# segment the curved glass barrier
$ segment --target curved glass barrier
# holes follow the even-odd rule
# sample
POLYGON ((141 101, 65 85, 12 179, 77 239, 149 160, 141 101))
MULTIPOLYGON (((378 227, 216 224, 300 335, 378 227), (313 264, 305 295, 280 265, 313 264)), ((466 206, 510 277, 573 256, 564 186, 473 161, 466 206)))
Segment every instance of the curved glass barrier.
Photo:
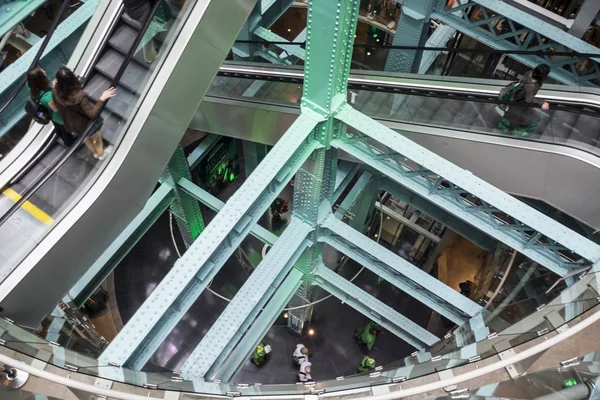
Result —
MULTIPOLYGON (((600 139, 599 135, 600 117, 578 113, 574 111, 554 110, 545 111, 540 108, 510 106, 509 111, 517 117, 513 120, 526 121, 522 124, 530 126, 527 131, 515 129, 515 124, 510 130, 502 126, 503 113, 495 103, 459 100, 448 98, 391 93, 379 89, 376 84, 372 84, 373 90, 350 90, 349 101, 356 109, 378 120, 394 123, 413 123, 407 130, 419 132, 417 126, 422 126, 424 133, 428 127, 449 129, 472 133, 570 146, 600 156, 600 139)), ((278 82, 276 78, 272 80, 258 80, 220 76, 214 80, 208 95, 214 97, 218 97, 276 105, 299 105, 302 94, 302 85, 297 83, 278 82)), ((563 92, 566 98, 568 92, 563 92)))
MULTIPOLYGON (((0 280, 5 279, 19 263, 72 207, 78 197, 85 193, 110 159, 110 153, 104 162, 94 158, 90 150, 82 145, 0 228, 0 235, 3 239, 0 249, 0 280)), ((164 62, 164 55, 173 44, 187 17, 186 10, 190 10, 195 2, 188 2, 185 9, 173 9, 169 12, 158 12, 150 24, 147 31, 142 34, 143 39, 117 88, 117 95, 109 101, 101 116, 103 120, 102 134, 105 146, 118 147, 124 136, 128 126, 127 122, 136 114, 144 97, 152 82, 152 78, 164 62), (158 54, 151 64, 145 61, 143 54, 143 47, 152 40, 158 54)), ((116 25, 91 74, 84 85, 84 89, 93 100, 98 100, 102 92, 107 89, 122 64, 129 49, 138 34, 138 30, 127 21, 122 18, 116 25)), ((0 196, 0 213, 4 213, 16 202, 20 200, 21 194, 64 153, 60 145, 54 145, 30 170, 3 192, 0 196)))
POLYGON ((575 295, 568 301, 554 301, 527 318, 503 331, 488 335, 470 345, 464 344, 456 346, 458 334, 448 338, 427 352, 416 353, 394 364, 378 368, 371 372, 301 385, 295 384, 267 384, 239 382, 223 383, 218 381, 212 382, 188 381, 182 378, 179 371, 152 372, 134 371, 112 364, 103 364, 89 355, 83 355, 54 342, 46 341, 4 319, 0 319, 0 344, 6 348, 69 371, 140 387, 146 390, 164 390, 215 395, 231 394, 240 395, 288 395, 326 392, 328 393, 400 382, 438 373, 442 370, 477 362, 529 341, 553 335, 555 330, 569 321, 569 309, 576 306, 582 312, 590 309, 598 304, 598 299, 585 298, 587 290, 599 290, 594 274, 589 274, 572 286, 573 290, 580 291, 580 295, 575 295), (467 358, 464 354, 473 355, 467 358))

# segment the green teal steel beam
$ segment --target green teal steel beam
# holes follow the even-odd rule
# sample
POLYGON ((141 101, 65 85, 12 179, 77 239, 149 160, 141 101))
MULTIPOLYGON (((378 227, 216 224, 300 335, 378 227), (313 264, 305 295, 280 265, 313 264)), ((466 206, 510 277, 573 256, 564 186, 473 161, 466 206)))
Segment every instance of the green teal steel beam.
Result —
POLYGON ((317 122, 301 114, 255 171, 233 195, 200 236, 179 260, 99 358, 103 362, 112 362, 139 370, 143 367, 163 341, 222 267, 226 260, 230 257, 275 198, 286 185, 299 167, 320 144, 306 141, 317 122))
MULTIPOLYGON (((40 61, 40 66, 49 72, 50 77, 62 65, 67 63, 80 38, 80 31, 85 28, 85 24, 95 12, 100 0, 88 0, 70 16, 59 24, 47 46, 40 61)), ((16 87, 16 83, 26 72, 38 51, 43 41, 39 41, 28 51, 0 73, 0 103, 6 99, 16 87)), ((24 105, 29 91, 24 87, 17 96, 0 116, 0 137, 4 136, 18 122, 26 115, 24 105)))
POLYGON ((168 164, 165 170, 164 176, 166 176, 165 183, 169 185, 173 188, 175 195, 175 200, 171 205, 171 210, 176 217, 178 227, 186 247, 188 249, 205 228, 204 222, 202 216, 198 201, 180 189, 177 183, 180 179, 185 178, 191 181, 191 174, 188 163, 181 143, 175 151, 168 164))
POLYGON ((9 3, 5 2, 0 8, 0 37, 2 37, 6 34, 16 25, 28 17, 48 0, 28 0, 22 1, 14 1, 9 3))
POLYGON ((330 234, 320 236, 318 240, 328 244, 335 248, 411 296, 445 317, 460 325, 466 322, 469 318, 482 312, 483 308, 461 294, 379 244, 337 219, 334 215, 330 214, 322 223, 321 227, 329 230, 330 234))
POLYGON ((567 273, 570 267, 580 267, 595 263, 600 257, 600 246, 580 235, 479 178, 357 111, 346 104, 337 115, 339 119, 366 135, 365 137, 343 135, 335 139, 333 144, 360 160, 371 165, 395 181, 422 197, 430 199, 442 208, 468 223, 520 252, 562 276, 567 273), (377 141, 390 149, 387 153, 370 144, 369 139, 377 141), (571 260, 565 259, 565 252, 573 253, 581 259, 571 260))
POLYGON ((221 366, 214 377, 224 382, 230 381, 248 360, 256 347, 263 339, 283 309, 290 300, 300 285, 303 276, 302 272, 293 267, 289 274, 266 305, 261 312, 240 342, 221 366))
POLYGON ((341 219, 345 213, 350 211, 373 177, 368 171, 363 171, 361 175, 344 199, 335 212, 335 216, 341 219))
POLYGON ((445 211, 433 203, 421 197, 407 189, 401 185, 388 178, 381 180, 382 188, 387 191, 395 197, 409 204, 438 221, 442 223, 453 231, 459 234, 483 249, 491 251, 495 248, 497 241, 482 231, 472 226, 460 219, 445 211))
MULTIPOLYGON (((82 278, 76 283, 63 300, 67 304, 72 301, 77 307, 81 307, 84 303, 116 267, 123 258, 141 238, 168 207, 176 197, 171 186, 162 184, 152 195, 142 210, 128 226, 94 263, 82 278)), ((191 169, 196 166, 221 136, 209 134, 192 152, 188 157, 187 161, 191 169)), ((221 203, 219 210, 223 206, 222 202, 205 192, 209 196, 221 203)), ((188 180, 189 185, 196 186, 188 180)), ((265 230, 269 234, 276 238, 276 236, 265 230)))
POLYGON ((188 155, 187 160, 190 170, 194 170, 198 166, 200 162, 212 147, 221 137, 221 136, 213 134, 208 134, 206 138, 188 155))
MULTIPOLYGON (((540 19, 505 2, 494 0, 474 0, 474 2, 497 14, 499 14, 525 27, 531 27, 539 34, 574 51, 581 53, 598 54, 598 48, 591 44, 567 32, 562 29, 540 19)), ((600 60, 595 58, 596 62, 600 60)))
POLYGON ((246 332, 269 299, 283 280, 310 242, 306 239, 313 227, 298 220, 292 220, 285 230, 271 249, 246 281, 238 292, 187 359, 181 369, 183 378, 191 380, 202 379, 213 380, 218 369, 246 332))
MULTIPOLYGON (((422 47, 425 45, 428 38, 430 20, 430 15, 437 0, 404 0, 402 7, 402 11, 395 35, 392 44, 394 46, 405 46, 422 47)), ((386 62, 385 71, 403 72, 408 73, 417 73, 423 51, 405 50, 390 50, 386 62)))
MULTIPOLYGON (((268 42, 287 42, 287 40, 263 27, 257 27, 254 32, 258 37, 268 42)), ((291 42, 290 41, 290 45, 282 44, 275 45, 280 48, 286 52, 296 57, 301 60, 305 60, 305 50, 300 46, 291 42)))
MULTIPOLYGON (((352 54, 352 49, 358 17, 359 0, 314 0, 308 3, 307 28, 307 39, 305 69, 305 79, 301 104, 301 115, 312 115, 321 121, 315 129, 313 139, 319 142, 323 148, 315 152, 298 172, 295 179, 293 216, 316 228, 314 236, 319 236, 319 215, 324 212, 319 207, 325 199, 331 205, 335 188, 337 163, 337 150, 332 148, 330 143, 335 134, 343 134, 346 126, 334 120, 333 113, 346 98, 347 86, 352 54)), ((306 251, 296 267, 304 273, 303 282, 290 304, 294 306, 306 305, 311 302, 312 294, 311 285, 312 271, 322 260, 323 244, 317 244, 306 251)), ((300 334, 304 323, 311 318, 312 308, 308 307, 290 311, 287 325, 300 334)))
POLYGON ((148 200, 141 212, 134 219, 111 244, 71 289, 63 301, 66 303, 73 301, 77 307, 81 307, 85 302, 95 291, 110 274, 141 238, 169 206, 175 198, 172 188, 167 185, 161 185, 148 200))
POLYGON ((265 144, 243 140, 242 143, 244 162, 245 169, 245 173, 246 177, 250 175, 259 164, 268 152, 267 145, 265 144))
POLYGON ((357 163, 353 163, 346 161, 342 161, 338 163, 336 177, 335 190, 333 195, 333 199, 335 200, 339 199, 342 194, 353 179, 355 175, 359 170, 359 166, 357 163))
POLYGON ((342 303, 348 305, 379 324, 384 328, 417 349, 422 350, 437 343, 440 339, 371 295, 353 284, 324 265, 320 264, 315 271, 316 276, 314 283, 339 299, 342 303))
MULTIPOLYGON (((499 37, 483 28, 472 24, 450 13, 437 12, 432 14, 432 18, 439 20, 448 26, 496 50, 507 52, 509 57, 531 68, 535 68, 539 64, 552 64, 549 61, 539 56, 529 54, 525 55, 519 54, 511 54, 510 51, 524 50, 510 41, 499 37)), ((552 69, 550 76, 560 82, 570 86, 577 86, 581 85, 588 86, 593 85, 585 78, 581 77, 557 66, 552 69)))
MULTIPOLYGON (((219 211, 224 207, 225 203, 199 187, 189 180, 183 177, 178 183, 182 190, 183 190, 203 204, 215 211, 219 211)), ((256 223, 249 233, 269 246, 274 245, 278 238, 276 235, 256 223)))

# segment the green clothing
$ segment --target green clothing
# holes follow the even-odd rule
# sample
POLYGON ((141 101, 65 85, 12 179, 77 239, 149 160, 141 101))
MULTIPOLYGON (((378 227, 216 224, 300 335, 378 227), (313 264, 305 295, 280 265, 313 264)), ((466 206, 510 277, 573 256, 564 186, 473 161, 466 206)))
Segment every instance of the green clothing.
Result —
POLYGON ((374 359, 369 357, 370 356, 364 356, 361 362, 357 368, 358 373, 359 372, 365 372, 375 367, 375 361, 374 359))
POLYGON ((52 113, 52 121, 64 126, 64 122, 60 113, 56 112, 50 107, 49 103, 53 101, 52 94, 51 90, 47 92, 44 92, 41 96, 39 100, 39 103, 52 113))
POLYGON ((260 366, 265 360, 266 352, 264 348, 266 346, 262 343, 260 343, 255 349, 253 355, 253 360, 252 360, 255 365, 260 366))
POLYGON ((372 334, 370 330, 379 330, 382 328, 376 323, 371 321, 366 325, 357 329, 355 333, 355 338, 361 339, 363 343, 367 346, 368 350, 371 350, 375 343, 376 335, 372 334))

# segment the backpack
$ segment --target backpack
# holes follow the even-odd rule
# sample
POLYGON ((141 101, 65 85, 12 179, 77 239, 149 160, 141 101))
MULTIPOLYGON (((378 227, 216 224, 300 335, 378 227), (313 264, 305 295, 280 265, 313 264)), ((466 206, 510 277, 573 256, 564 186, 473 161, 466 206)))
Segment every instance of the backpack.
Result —
MULTIPOLYGON (((523 100, 525 97, 525 88, 524 84, 520 81, 515 81, 501 89, 498 95, 498 99, 503 102, 517 102, 523 100)), ((500 107, 505 111, 508 109, 508 105, 503 103, 500 107)))
POLYGON ((29 95, 27 101, 25 105, 25 110, 28 115, 36 122, 43 125, 47 125, 51 121, 52 117, 52 112, 40 103, 39 100, 34 99, 29 95))

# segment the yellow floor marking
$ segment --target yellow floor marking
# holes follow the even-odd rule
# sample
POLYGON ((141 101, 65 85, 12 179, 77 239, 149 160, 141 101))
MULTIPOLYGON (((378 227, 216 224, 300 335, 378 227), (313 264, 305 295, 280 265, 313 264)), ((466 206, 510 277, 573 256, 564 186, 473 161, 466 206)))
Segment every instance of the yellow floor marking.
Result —
MULTIPOLYGON (((50 226, 54 221, 50 216, 29 201, 25 201, 25 202, 22 206, 23 209, 35 218, 46 225, 50 226)), ((19 201, 22 197, 19 193, 10 188, 6 188, 2 193, 3 194, 15 203, 19 201)))

